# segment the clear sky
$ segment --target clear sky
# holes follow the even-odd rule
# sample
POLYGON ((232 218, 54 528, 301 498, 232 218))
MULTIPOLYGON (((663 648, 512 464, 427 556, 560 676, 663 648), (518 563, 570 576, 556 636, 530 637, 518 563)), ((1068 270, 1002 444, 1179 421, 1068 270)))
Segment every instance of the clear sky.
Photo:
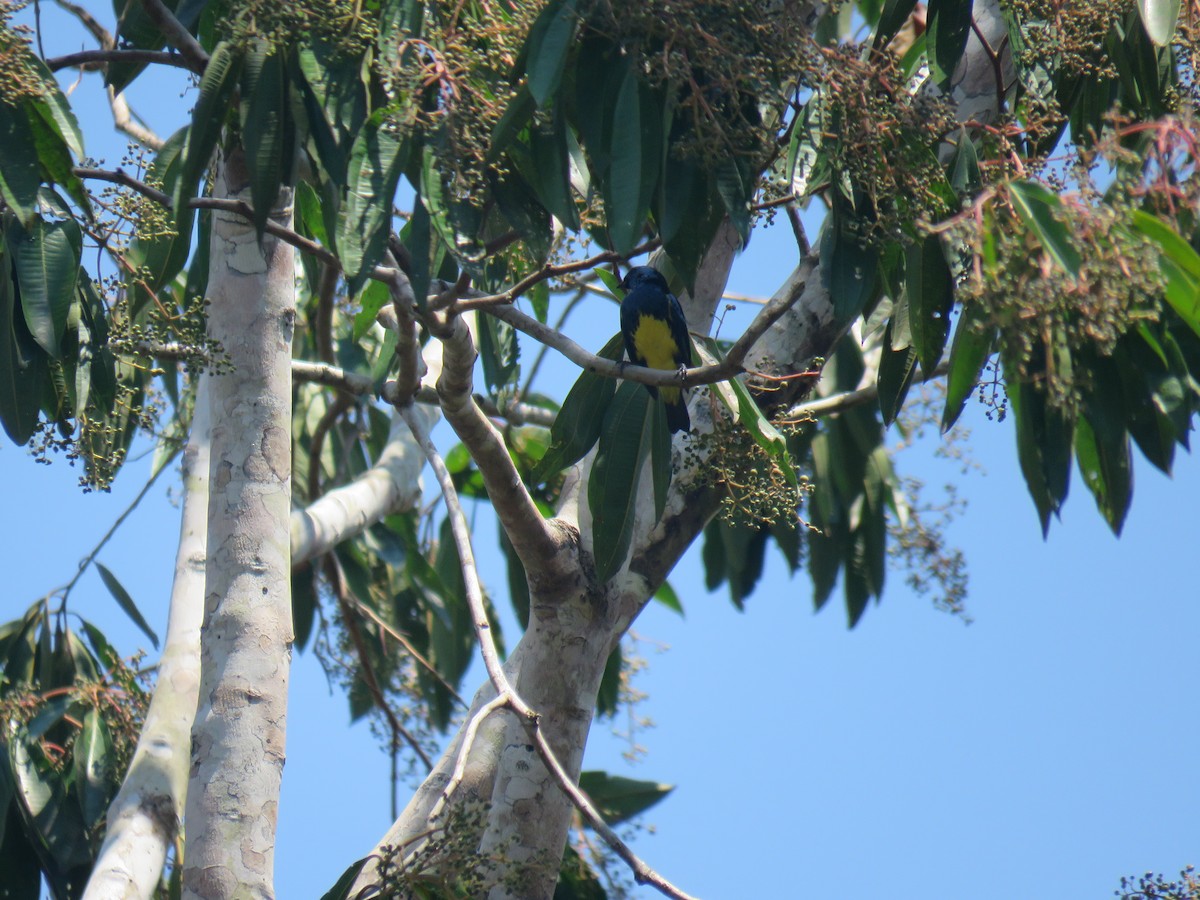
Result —
MULTIPOLYGON (((964 416, 979 471, 962 476, 957 465, 933 458, 931 437, 898 457, 900 471, 937 485, 954 480, 970 504, 948 534, 968 554, 971 626, 912 593, 893 570, 882 602, 848 632, 839 593, 815 616, 806 575, 791 580, 776 559, 741 614, 723 593, 706 593, 698 553, 689 554, 671 579, 687 610, 684 620, 654 603, 634 626, 650 665, 636 685, 651 696, 642 710, 658 724, 638 735, 649 754, 631 768, 607 721, 594 727, 585 766, 678 785, 674 793, 647 815, 634 847, 650 864, 688 892, 707 898, 779 897, 916 898, 1111 897, 1122 875, 1200 863, 1200 781, 1197 777, 1200 606, 1192 573, 1200 543, 1185 511, 1200 495, 1200 464, 1181 453, 1173 481, 1138 460, 1133 505, 1120 541, 1111 537, 1076 472, 1064 515, 1044 542, 1017 466, 1011 425, 988 422, 973 404, 964 416)), ((311 652, 296 657, 276 863, 279 898, 318 898, 347 864, 368 851, 390 823, 387 758, 365 724, 349 727, 345 697, 331 692, 311 652)), ((5 622, 64 581, 145 481, 148 459, 127 465, 111 495, 82 495, 67 464, 36 465, 20 447, 0 446, 0 494, 4 510, 0 564, 6 583, 0 617, 5 622)), ((178 481, 167 473, 100 558, 121 579, 159 633, 164 632, 178 518, 178 481)), ((730 290, 760 296, 774 290, 796 259, 789 229, 783 223, 755 237, 734 271, 730 290)), ((71 609, 100 625, 126 653, 146 644, 91 572, 71 596, 71 609)), ((165 135, 175 128, 195 96, 160 78, 134 96, 135 108, 165 135)), ((89 153, 116 162, 123 143, 111 138, 97 76, 77 88, 89 153)), ((502 564, 482 508, 476 535, 484 577, 503 607, 502 564)), ((579 332, 605 338, 617 329, 616 309, 597 300, 579 332)), ((45 36, 50 55, 90 45, 79 33, 57 25, 45 36)), ((568 384, 575 370, 565 363, 544 384, 568 384)), ((477 665, 464 685, 469 695, 483 674, 477 665)), ((749 319, 743 314, 722 333, 729 337, 749 319)), ((109 19, 109 5, 91 2, 98 16, 109 19)), ((43 18, 59 23, 58 10, 46 7, 43 18)))

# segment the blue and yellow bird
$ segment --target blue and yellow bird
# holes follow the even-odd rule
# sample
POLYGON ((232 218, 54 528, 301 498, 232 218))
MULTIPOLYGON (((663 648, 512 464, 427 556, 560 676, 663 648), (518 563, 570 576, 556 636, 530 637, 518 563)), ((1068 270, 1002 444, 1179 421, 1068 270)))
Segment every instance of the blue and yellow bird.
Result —
MULTIPOLYGON (((630 270, 620 285, 626 293, 621 304, 620 321, 627 355, 630 361, 640 366, 673 371, 692 363, 686 318, 677 299, 670 291, 667 281, 659 271, 649 266, 640 266, 630 270)), ((690 420, 682 387, 655 387, 646 385, 647 390, 655 397, 660 390, 666 406, 667 423, 672 433, 690 430, 690 420)))

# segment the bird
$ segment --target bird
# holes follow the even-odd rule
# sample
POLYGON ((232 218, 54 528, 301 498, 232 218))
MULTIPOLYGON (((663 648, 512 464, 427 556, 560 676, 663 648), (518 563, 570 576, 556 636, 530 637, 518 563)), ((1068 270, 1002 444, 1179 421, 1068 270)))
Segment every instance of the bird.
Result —
MULTIPOLYGON (((621 303, 620 322, 627 356, 632 363, 656 369, 675 370, 688 367, 692 359, 686 319, 678 300, 671 292, 664 276, 652 266, 639 266, 631 269, 620 283, 625 295, 621 303)), ((652 396, 657 396, 660 391, 666 407, 667 423, 671 433, 690 430, 690 419, 682 388, 645 386, 652 396)))

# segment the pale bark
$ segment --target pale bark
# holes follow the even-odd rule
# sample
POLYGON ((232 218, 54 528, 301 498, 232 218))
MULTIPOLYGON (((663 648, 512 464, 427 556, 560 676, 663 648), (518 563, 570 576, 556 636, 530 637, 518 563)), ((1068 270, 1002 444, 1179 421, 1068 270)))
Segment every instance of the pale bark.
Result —
MULTIPOLYGON (((222 346, 226 363, 213 377, 211 402, 213 421, 205 608, 201 644, 201 688, 192 735, 192 762, 186 809, 185 896, 198 898, 273 897, 273 861, 280 781, 284 761, 287 691, 292 639, 289 542, 290 503, 291 345, 295 316, 293 248, 268 235, 260 241, 252 226, 241 217, 214 211, 208 318, 210 336, 222 346)), ((248 196, 247 172, 237 150, 219 166, 214 194, 219 197, 248 196)), ((285 226, 291 222, 291 192, 284 188, 272 217, 285 226)))
POLYGON ((200 681, 199 636, 203 609, 209 466, 209 378, 200 376, 190 436, 183 455, 184 494, 179 541, 164 650, 158 665, 156 685, 129 771, 108 812, 106 836, 83 896, 85 900, 132 900, 152 897, 162 876, 166 856, 176 838, 182 818, 188 768, 191 729, 200 681))

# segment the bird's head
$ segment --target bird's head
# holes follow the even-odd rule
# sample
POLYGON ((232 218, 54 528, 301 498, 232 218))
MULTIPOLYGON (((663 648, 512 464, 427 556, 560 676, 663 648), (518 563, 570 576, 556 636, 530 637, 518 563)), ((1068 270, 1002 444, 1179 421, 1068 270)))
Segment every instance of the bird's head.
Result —
POLYGON ((639 266, 631 269, 621 282, 622 289, 627 293, 642 285, 649 285, 660 288, 664 293, 669 291, 668 283, 663 275, 656 269, 650 266, 639 266))

